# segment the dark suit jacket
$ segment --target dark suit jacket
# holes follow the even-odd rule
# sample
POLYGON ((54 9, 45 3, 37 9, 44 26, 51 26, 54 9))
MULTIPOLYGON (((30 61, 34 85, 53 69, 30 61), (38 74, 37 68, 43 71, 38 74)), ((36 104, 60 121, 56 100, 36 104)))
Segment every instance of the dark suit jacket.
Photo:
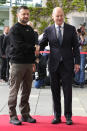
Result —
POLYGON ((3 41, 3 47, 2 45, 3 51, 3 55, 5 55, 7 59, 8 57, 9 59, 9 52, 10 44, 9 35, 6 35, 3 41))
POLYGON ((61 55, 64 63, 64 64, 68 71, 72 71, 72 70, 74 67, 74 61, 76 65, 77 64, 80 64, 80 57, 79 46, 77 36, 76 30, 74 26, 64 23, 64 28, 63 39, 61 47, 58 40, 59 39, 57 39, 55 26, 53 23, 53 25, 46 28, 44 32, 43 38, 40 42, 39 45, 40 43, 40 50, 42 50, 46 47, 45 46, 49 45, 48 44, 49 41, 50 49, 49 63, 49 67, 50 71, 55 71, 57 69, 60 59, 61 55))
POLYGON ((2 57, 3 53, 3 42, 5 35, 3 34, 1 35, 0 36, 0 57, 2 57))

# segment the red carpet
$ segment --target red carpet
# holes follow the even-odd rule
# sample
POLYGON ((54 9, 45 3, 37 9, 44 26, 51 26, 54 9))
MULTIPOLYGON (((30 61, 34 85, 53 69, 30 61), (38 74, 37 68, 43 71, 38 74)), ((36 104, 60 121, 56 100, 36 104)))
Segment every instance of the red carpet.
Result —
POLYGON ((19 126, 14 126, 16 125, 9 124, 9 116, 7 115, 0 115, 0 131, 87 131, 87 117, 74 116, 72 117, 73 123, 73 125, 66 125, 65 123, 65 119, 66 118, 62 117, 62 123, 54 125, 51 124, 51 120, 53 119, 53 116, 35 116, 33 117, 37 119, 37 123, 33 124, 28 123, 24 122, 23 125, 19 126))

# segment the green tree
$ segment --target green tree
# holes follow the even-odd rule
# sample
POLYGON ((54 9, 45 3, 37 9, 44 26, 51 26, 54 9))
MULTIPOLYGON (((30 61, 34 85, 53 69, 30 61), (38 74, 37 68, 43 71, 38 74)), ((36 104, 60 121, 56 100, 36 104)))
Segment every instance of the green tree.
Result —
MULTIPOLYGON (((34 23, 34 27, 38 29, 39 33, 42 33, 45 27, 47 27, 47 26, 52 24, 53 23, 51 15, 52 13, 53 8, 58 7, 56 6, 60 6, 62 7, 64 11, 66 23, 67 21, 67 14, 73 11, 74 10, 79 11, 79 12, 84 10, 84 0, 47 0, 47 1, 46 5, 48 6, 41 8, 43 7, 29 7, 30 13, 30 20, 34 23)), ((17 19, 16 18, 16 13, 17 7, 13 7, 12 12, 14 16, 14 23, 15 23, 17 19)))
POLYGON ((0 19, 0 26, 3 26, 4 24, 4 19, 0 19))
POLYGON ((5 4, 6 2, 6 0, 0 0, 0 4, 5 4))

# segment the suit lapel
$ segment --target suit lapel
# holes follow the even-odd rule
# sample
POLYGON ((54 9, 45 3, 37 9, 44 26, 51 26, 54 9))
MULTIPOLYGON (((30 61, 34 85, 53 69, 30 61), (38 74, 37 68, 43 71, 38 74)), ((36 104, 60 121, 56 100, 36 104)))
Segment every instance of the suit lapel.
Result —
POLYGON ((63 38, 62 45, 64 43, 67 33, 67 28, 65 23, 64 22, 64 27, 63 38))

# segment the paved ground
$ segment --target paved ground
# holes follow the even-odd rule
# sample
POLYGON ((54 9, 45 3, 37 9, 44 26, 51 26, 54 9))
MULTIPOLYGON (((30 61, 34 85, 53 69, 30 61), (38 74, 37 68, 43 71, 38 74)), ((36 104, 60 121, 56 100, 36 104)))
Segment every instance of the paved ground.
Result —
MULTIPOLYGON (((52 101, 52 97, 50 87, 46 87, 45 89, 36 89, 33 87, 31 92, 30 101, 31 111, 31 115, 53 115, 52 101)), ((74 88, 73 86, 73 107, 72 105, 73 111, 73 115, 76 116, 87 116, 87 85, 85 85, 85 87, 83 89, 79 88, 74 88)), ((7 103, 8 101, 9 85, 8 87, 7 83, 0 83, 0 114, 8 114, 8 107, 7 103)), ((62 89, 61 88, 61 93, 62 99, 61 97, 62 105, 62 116, 64 112, 64 103, 63 105, 64 101, 62 89)), ((18 100, 18 105, 19 103, 20 97, 20 93, 19 91, 18 100)), ((17 105, 17 111, 19 115, 20 113, 17 105)))

